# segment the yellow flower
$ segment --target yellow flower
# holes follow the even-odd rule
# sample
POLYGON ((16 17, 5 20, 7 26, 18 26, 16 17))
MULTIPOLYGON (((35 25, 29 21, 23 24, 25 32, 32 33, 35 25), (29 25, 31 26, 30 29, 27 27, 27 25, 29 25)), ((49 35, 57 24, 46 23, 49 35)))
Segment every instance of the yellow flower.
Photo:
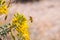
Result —
POLYGON ((17 26, 16 29, 19 33, 22 33, 22 35, 25 39, 23 40, 30 40, 29 32, 28 27, 29 29, 27 21, 24 15, 16 14, 15 13, 14 19, 13 17, 12 23, 16 25, 17 26))
POLYGON ((6 3, 5 5, 5 0, 0 0, 0 15, 3 14, 7 14, 8 10, 7 12, 8 9, 6 3))

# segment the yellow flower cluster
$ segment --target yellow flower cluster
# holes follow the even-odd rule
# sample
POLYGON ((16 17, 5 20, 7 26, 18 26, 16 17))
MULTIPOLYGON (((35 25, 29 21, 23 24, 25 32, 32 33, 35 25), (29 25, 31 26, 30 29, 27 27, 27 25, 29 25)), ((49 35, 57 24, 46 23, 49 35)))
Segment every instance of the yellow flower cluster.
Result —
MULTIPOLYGON (((22 33, 20 34, 21 36, 20 38, 22 38, 21 40, 30 40, 29 30, 28 29, 30 28, 28 27, 27 21, 24 15, 21 14, 21 15, 18 13, 14 15, 14 17, 13 16, 12 23, 11 23, 12 25, 9 25, 9 27, 12 29, 11 27, 13 27, 14 28, 14 26, 16 26, 16 28, 15 28, 18 33, 22 33), (10 26, 11 26, 11 27, 10 26)), ((7 14, 8 11, 8 7, 7 7, 5 0, 0 0, 0 15, 2 15, 2 14, 7 14)), ((5 17, 6 20, 7 16, 5 17)), ((7 32, 4 32, 7 33, 7 32)), ((3 34, 4 34, 4 33, 3 34)))
MULTIPOLYGON (((24 40, 30 40, 29 32, 28 27, 27 21, 25 17, 23 16, 25 15, 16 14, 15 15, 12 22, 13 22, 13 25, 14 23, 17 27, 16 30, 21 33, 22 33, 22 35, 24 38, 24 40)), ((20 33, 20 35, 21 35, 21 34, 20 33)), ((23 39, 22 38, 22 40, 23 40, 23 39)))
POLYGON ((7 14, 8 11, 6 10, 8 9, 6 4, 5 0, 0 0, 0 15, 3 14, 7 14))

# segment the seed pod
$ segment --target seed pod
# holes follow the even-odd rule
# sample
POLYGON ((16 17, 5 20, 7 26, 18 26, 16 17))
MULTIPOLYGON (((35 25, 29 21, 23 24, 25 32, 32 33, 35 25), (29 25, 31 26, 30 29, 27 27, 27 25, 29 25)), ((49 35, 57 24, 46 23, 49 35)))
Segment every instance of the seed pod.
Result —
POLYGON ((7 14, 5 17, 5 21, 7 18, 7 14))

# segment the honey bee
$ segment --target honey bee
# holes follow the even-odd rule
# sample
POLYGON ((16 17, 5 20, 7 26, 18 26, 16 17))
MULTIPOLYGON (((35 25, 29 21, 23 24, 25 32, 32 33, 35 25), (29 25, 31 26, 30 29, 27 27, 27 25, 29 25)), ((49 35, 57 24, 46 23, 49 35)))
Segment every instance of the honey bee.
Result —
POLYGON ((30 17, 29 21, 30 20, 32 24, 33 20, 33 19, 30 15, 29 19, 30 17))

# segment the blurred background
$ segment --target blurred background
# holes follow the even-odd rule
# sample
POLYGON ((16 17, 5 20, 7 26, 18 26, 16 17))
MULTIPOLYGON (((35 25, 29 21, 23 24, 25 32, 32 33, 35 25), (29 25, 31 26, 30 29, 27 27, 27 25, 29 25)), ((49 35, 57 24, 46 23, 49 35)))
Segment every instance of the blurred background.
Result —
MULTIPOLYGON (((9 10, 9 16, 7 20, 7 21, 4 22, 10 21, 10 20, 12 17, 14 13, 19 12, 25 15, 29 21, 30 23, 29 24, 30 36, 30 40, 60 40, 60 0, 11 0, 11 2, 9 10)), ((8 1, 10 0, 6 0, 8 1)))

